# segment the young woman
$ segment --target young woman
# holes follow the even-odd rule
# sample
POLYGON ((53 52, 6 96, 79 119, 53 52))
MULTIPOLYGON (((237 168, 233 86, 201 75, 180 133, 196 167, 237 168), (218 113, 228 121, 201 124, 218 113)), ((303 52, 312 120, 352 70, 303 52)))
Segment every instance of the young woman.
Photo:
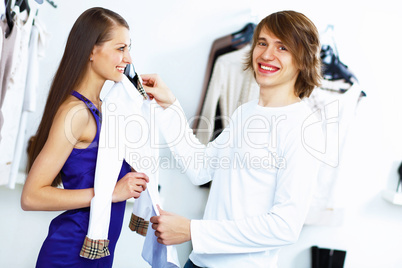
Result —
POLYGON ((118 14, 103 8, 91 8, 80 15, 70 32, 62 59, 52 83, 42 119, 36 134, 29 147, 28 176, 21 196, 21 205, 24 210, 41 210, 48 211, 67 210, 51 222, 48 235, 41 248, 37 262, 37 267, 111 267, 116 243, 120 235, 126 200, 133 197, 138 198, 149 180, 145 174, 133 172, 127 163, 123 162, 116 186, 113 193, 113 201, 109 233, 109 256, 93 260, 80 257, 80 251, 87 234, 91 200, 94 194, 93 188, 101 118, 100 108, 101 104, 100 93, 106 80, 122 81, 125 66, 131 63, 129 27, 126 21, 118 14))

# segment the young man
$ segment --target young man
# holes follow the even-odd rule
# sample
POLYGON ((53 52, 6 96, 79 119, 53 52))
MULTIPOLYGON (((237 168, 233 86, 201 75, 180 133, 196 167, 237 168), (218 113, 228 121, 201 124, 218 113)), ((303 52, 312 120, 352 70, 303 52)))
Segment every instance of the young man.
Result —
POLYGON ((171 92, 157 75, 143 75, 146 90, 165 109, 160 113, 157 119, 165 138, 177 160, 184 159, 183 163, 192 163, 182 167, 193 183, 202 184, 212 180, 210 193, 203 220, 192 220, 161 210, 161 215, 151 218, 152 225, 159 242, 165 244, 176 244, 192 240, 193 250, 185 267, 276 267, 279 249, 297 241, 307 213, 317 174, 319 161, 310 154, 309 149, 317 150, 318 143, 323 141, 321 130, 307 129, 305 122, 313 113, 301 99, 308 96, 319 83, 320 77, 319 38, 317 30, 313 23, 302 14, 292 11, 284 11, 272 14, 263 19, 257 26, 254 34, 252 48, 248 57, 247 68, 252 68, 260 88, 259 99, 240 106, 233 114, 229 126, 212 142, 206 147, 200 144, 192 134, 192 130, 188 126, 182 109, 171 92))

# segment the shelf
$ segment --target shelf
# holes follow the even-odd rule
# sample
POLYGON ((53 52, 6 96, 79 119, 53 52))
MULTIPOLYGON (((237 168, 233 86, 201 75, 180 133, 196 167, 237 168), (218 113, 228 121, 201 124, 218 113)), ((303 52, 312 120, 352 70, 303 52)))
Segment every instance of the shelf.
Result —
POLYGON ((387 200, 389 202, 396 205, 402 205, 402 193, 389 190, 383 190, 382 195, 383 199, 387 200))

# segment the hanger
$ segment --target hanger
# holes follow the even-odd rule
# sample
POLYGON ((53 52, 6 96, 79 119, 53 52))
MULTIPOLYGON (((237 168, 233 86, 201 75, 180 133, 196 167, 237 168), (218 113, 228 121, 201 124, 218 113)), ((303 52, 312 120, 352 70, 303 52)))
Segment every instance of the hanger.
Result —
POLYGON ((5 0, 5 9, 6 7, 5 14, 8 27, 8 30, 6 30, 5 37, 7 38, 11 32, 13 28, 14 24, 14 22, 11 13, 11 0, 5 0))
POLYGON ((330 80, 335 80, 344 79, 348 83, 352 85, 354 81, 357 81, 357 79, 353 73, 348 69, 348 66, 341 62, 339 58, 339 54, 337 49, 335 40, 334 35, 334 26, 329 24, 321 36, 321 41, 322 45, 321 48, 320 55, 323 65, 323 74, 325 79, 330 80))
POLYGON ((253 33, 256 26, 254 23, 248 23, 240 30, 234 33, 232 33, 232 43, 233 43, 237 46, 239 46, 248 43, 252 40, 253 33))
MULTIPOLYGON (((48 2, 52 7, 57 8, 57 5, 53 2, 55 1, 50 0, 46 0, 46 2, 48 2)), ((41 0, 42 2, 44 1, 42 0, 41 0)))
POLYGON ((320 40, 321 44, 323 44, 331 46, 334 50, 334 54, 337 56, 339 56, 335 40, 335 36, 334 25, 330 24, 328 24, 326 28, 320 35, 320 40))
POLYGON ((323 65, 323 74, 325 79, 330 80, 335 80, 344 79, 348 84, 353 84, 352 79, 358 80, 354 75, 348 68, 348 66, 341 62, 339 58, 335 53, 334 49, 329 45, 322 45, 320 55, 323 65))
POLYGON ((29 15, 30 9, 29 5, 28 0, 18 0, 15 2, 15 6, 18 6, 20 8, 20 12, 21 12, 25 10, 27 10, 27 11, 29 15))

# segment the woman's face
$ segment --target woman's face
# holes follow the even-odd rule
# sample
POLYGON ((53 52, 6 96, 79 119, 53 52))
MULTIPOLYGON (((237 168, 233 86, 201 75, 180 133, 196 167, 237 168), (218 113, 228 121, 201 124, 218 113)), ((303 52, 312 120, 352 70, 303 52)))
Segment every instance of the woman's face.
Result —
POLYGON ((91 66, 94 73, 98 77, 103 80, 111 80, 117 82, 122 80, 125 67, 132 62, 132 60, 129 52, 131 44, 129 34, 129 30, 122 26, 118 26, 112 30, 112 39, 106 42, 99 46, 95 46, 91 55, 91 66))

